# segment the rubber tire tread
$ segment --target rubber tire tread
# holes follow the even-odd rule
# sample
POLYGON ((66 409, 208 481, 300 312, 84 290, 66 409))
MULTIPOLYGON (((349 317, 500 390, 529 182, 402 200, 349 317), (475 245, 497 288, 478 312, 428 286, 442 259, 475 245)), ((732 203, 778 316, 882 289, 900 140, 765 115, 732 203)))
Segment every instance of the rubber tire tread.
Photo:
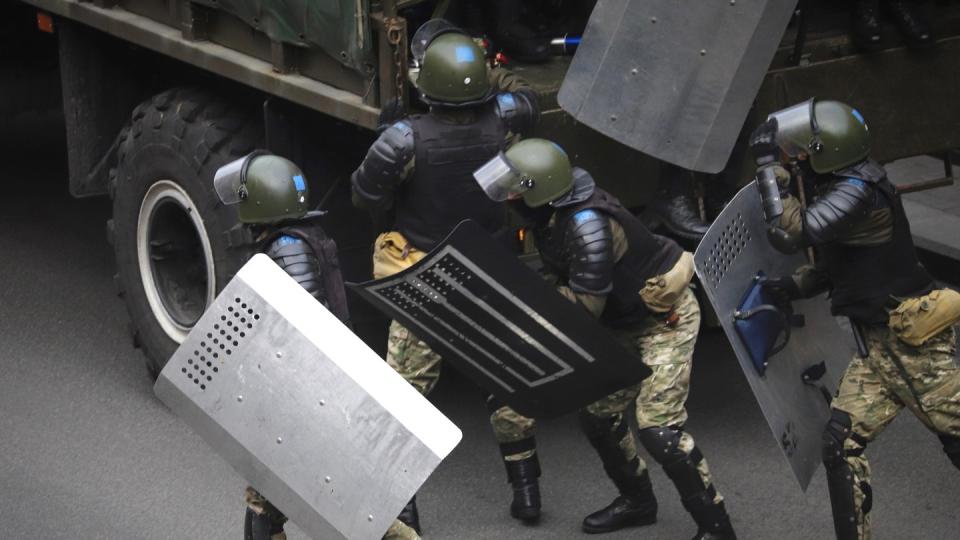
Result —
POLYGON ((144 292, 137 257, 137 222, 143 197, 154 182, 161 179, 173 180, 187 193, 200 213, 208 235, 215 267, 215 290, 219 292, 253 252, 253 245, 230 245, 228 231, 238 223, 236 208, 221 205, 213 188, 212 178, 219 167, 254 150, 263 139, 263 130, 256 117, 226 103, 212 94, 193 88, 176 88, 161 93, 137 106, 118 150, 118 163, 108 187, 113 200, 114 251, 125 302, 132 322, 134 334, 145 355, 148 370, 155 378, 178 346, 166 333, 154 317, 144 292))

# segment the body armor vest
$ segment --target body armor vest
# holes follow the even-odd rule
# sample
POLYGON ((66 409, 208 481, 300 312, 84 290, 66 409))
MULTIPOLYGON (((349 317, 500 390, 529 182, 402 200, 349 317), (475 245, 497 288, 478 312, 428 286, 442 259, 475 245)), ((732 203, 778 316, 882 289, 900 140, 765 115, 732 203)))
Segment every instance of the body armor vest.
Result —
POLYGON ((683 253, 682 248, 671 239, 652 233, 615 198, 600 188, 596 188, 589 198, 580 203, 559 209, 553 226, 544 234, 538 235, 538 244, 545 267, 565 281, 569 279, 568 272, 571 258, 577 256, 567 248, 572 244, 565 237, 569 229, 568 222, 580 211, 590 209, 599 211, 617 221, 623 229, 626 236, 628 248, 622 257, 614 264, 612 289, 608 296, 602 319, 606 322, 614 323, 644 309, 639 293, 648 279, 665 273, 673 268, 683 253))
POLYGON ((847 316, 857 322, 868 324, 886 323, 888 315, 884 308, 893 296, 900 297, 924 294, 934 285, 931 277, 917 259, 908 221, 899 196, 881 168, 871 167, 869 161, 836 173, 837 178, 855 178, 872 185, 880 195, 877 199, 877 208, 891 208, 893 221, 893 233, 891 241, 875 246, 856 246, 842 244, 842 238, 818 248, 818 253, 821 257, 821 267, 828 275, 832 285, 831 306, 833 314, 847 316))
POLYGON ((413 115, 408 120, 414 132, 415 150, 415 161, 413 174, 404 181, 396 205, 396 227, 419 250, 428 251, 437 245, 457 224, 466 219, 474 220, 490 233, 496 233, 505 227, 505 210, 500 204, 488 198, 471 174, 506 146, 506 128, 491 104, 479 109, 476 121, 468 124, 456 124, 445 122, 433 114, 413 115))

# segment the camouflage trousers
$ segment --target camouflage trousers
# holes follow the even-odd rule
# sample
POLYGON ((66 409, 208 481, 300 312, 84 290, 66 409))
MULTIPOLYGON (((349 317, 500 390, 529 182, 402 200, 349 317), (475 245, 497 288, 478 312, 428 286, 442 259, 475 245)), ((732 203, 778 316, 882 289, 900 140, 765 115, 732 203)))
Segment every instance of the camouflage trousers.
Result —
POLYGON ((853 474, 854 497, 859 538, 866 539, 871 537, 869 508, 872 495, 869 462, 863 454, 865 443, 875 440, 903 408, 907 408, 929 429, 937 435, 960 436, 960 371, 956 359, 956 338, 954 328, 949 328, 917 348, 901 341, 885 326, 864 327, 868 353, 867 358, 855 357, 844 374, 832 406, 850 416, 853 433, 858 436, 844 440, 845 459, 853 474))
MULTIPOLYGON (((266 513, 270 516, 272 520, 281 524, 285 523, 287 519, 282 513, 257 491, 252 487, 247 487, 245 491, 245 502, 249 508, 259 515, 266 513)), ((384 540, 420 540, 420 536, 415 531, 398 520, 394 521, 383 537, 384 540)), ((277 534, 272 535, 270 540, 286 540, 286 534, 282 532, 277 534)))
MULTIPOLYGON (((428 395, 439 380, 441 369, 441 356, 397 321, 392 321, 389 328, 386 362, 423 395, 428 395)), ((378 279, 392 275, 408 268, 423 258, 425 253, 411 245, 400 232, 393 231, 381 234, 375 242, 373 253, 373 278, 378 279)), ((519 414, 508 407, 495 407, 490 420, 498 443, 514 442, 533 436, 534 421, 519 414)), ((535 452, 531 450, 505 457, 508 460, 516 460, 531 456, 535 452)))
MULTIPOLYGON (((587 406, 585 413, 599 419, 608 419, 612 433, 621 430, 624 434, 619 445, 627 464, 636 459, 636 475, 642 474, 648 465, 639 457, 635 438, 631 432, 621 428, 629 408, 633 404, 639 429, 658 427, 681 427, 688 419, 685 405, 689 390, 693 354, 698 335, 700 322, 700 309, 692 290, 688 288, 680 297, 674 309, 679 318, 675 326, 670 326, 658 319, 652 318, 639 325, 616 332, 617 337, 627 349, 636 352, 640 359, 654 372, 639 384, 623 389, 587 406)), ((695 446, 695 441, 688 432, 683 430, 678 448, 689 456, 695 446)), ((711 487, 712 481, 707 461, 703 458, 697 468, 705 487, 711 487)), ((717 503, 723 500, 718 491, 714 499, 717 503)))

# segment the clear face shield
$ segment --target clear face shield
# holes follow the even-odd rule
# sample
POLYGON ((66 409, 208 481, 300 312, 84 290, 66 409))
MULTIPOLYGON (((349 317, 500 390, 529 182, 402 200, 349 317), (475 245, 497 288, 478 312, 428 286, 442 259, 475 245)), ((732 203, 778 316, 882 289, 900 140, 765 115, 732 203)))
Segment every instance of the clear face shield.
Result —
POLYGON ((266 153, 261 151, 255 151, 248 155, 228 163, 217 170, 214 179, 214 187, 219 198, 224 205, 230 205, 237 204, 246 199, 247 195, 245 183, 247 170, 252 162, 258 157, 266 153))
POLYGON ((434 39, 440 35, 451 32, 463 33, 463 31, 445 19, 431 19, 420 26, 414 34, 410 42, 411 57, 416 66, 421 66, 427 48, 434 39))
POLYGON ((779 147, 789 156, 794 159, 803 154, 819 153, 822 149, 822 143, 819 138, 819 127, 816 122, 815 111, 815 97, 806 101, 770 114, 767 119, 776 119, 778 127, 776 141, 779 147))
POLYGON ((532 179, 524 177, 509 161, 504 153, 500 153, 475 171, 473 175, 477 182, 489 198, 498 202, 517 197, 534 185, 532 179))

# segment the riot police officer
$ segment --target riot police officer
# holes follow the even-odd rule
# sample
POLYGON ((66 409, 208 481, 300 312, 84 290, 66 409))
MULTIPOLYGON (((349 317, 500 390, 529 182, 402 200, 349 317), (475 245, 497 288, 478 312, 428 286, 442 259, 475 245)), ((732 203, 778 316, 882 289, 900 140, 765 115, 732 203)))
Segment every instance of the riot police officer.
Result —
POLYGON ((908 221, 899 196, 880 165, 870 158, 870 133, 860 112, 842 102, 810 100, 773 113, 752 135, 750 145, 757 159, 760 190, 769 227, 768 238, 777 249, 789 253, 812 245, 817 266, 804 266, 793 275, 768 280, 766 287, 785 298, 810 297, 829 289, 832 313, 850 318, 859 350, 843 376, 823 436, 823 455, 837 537, 841 539, 869 538, 872 497, 869 466, 863 451, 906 406, 939 438, 952 462, 960 468, 960 372, 955 361, 955 334, 952 326, 960 317, 960 295, 948 290, 936 290, 933 280, 917 259, 908 221), (813 188, 812 202, 804 209, 788 189, 793 176, 780 163, 784 155, 794 163, 813 188))
MULTIPOLYGON (((349 324, 347 305, 334 242, 325 235, 317 220, 323 213, 308 211, 309 192, 305 178, 297 166, 284 158, 258 151, 224 166, 218 170, 214 180, 215 190, 222 204, 237 205, 238 219, 253 236, 259 251, 267 255, 308 292, 345 323, 349 324)), ((286 538, 283 527, 287 517, 252 487, 246 487, 245 498, 247 506, 244 523, 244 540, 282 540, 286 538)), ((411 530, 397 520, 391 527, 386 538, 407 540, 420 538, 411 530)))
MULTIPOLYGON (((376 238, 373 256, 373 276, 380 279, 412 266, 431 250, 462 220, 471 218, 493 234, 505 228, 505 211, 500 205, 486 198, 470 176, 473 170, 535 124, 539 114, 535 93, 526 87, 513 92, 498 92, 492 84, 484 53, 470 36, 443 20, 425 22, 411 40, 411 51, 419 70, 416 82, 422 100, 429 108, 428 113, 409 115, 383 131, 352 176, 353 204, 380 213, 392 213, 391 229, 376 238)), ((539 471, 531 422, 506 407, 493 406, 492 421, 514 492, 511 514, 515 518, 532 521, 540 516, 539 471)), ((429 394, 439 377, 441 358, 423 342, 394 320, 389 327, 387 362, 422 393, 429 394)), ((415 504, 413 500, 400 519, 419 529, 415 504)))
POLYGON ((527 139, 498 155, 474 173, 478 183, 493 200, 513 199, 512 206, 529 221, 546 270, 557 277, 558 292, 596 316, 654 372, 639 385, 618 391, 582 409, 580 425, 620 494, 611 504, 583 519, 583 530, 590 533, 610 532, 628 526, 653 524, 656 520, 657 506, 646 465, 639 455, 628 425, 627 407, 635 406, 640 441, 652 458, 661 464, 680 494, 682 502, 698 526, 697 539, 735 539, 722 498, 713 483, 704 456, 684 427, 693 353, 698 334, 701 311, 689 286, 693 273, 693 256, 668 238, 652 234, 612 196, 597 186, 588 171, 571 167, 566 153, 556 144, 542 139, 527 139))

